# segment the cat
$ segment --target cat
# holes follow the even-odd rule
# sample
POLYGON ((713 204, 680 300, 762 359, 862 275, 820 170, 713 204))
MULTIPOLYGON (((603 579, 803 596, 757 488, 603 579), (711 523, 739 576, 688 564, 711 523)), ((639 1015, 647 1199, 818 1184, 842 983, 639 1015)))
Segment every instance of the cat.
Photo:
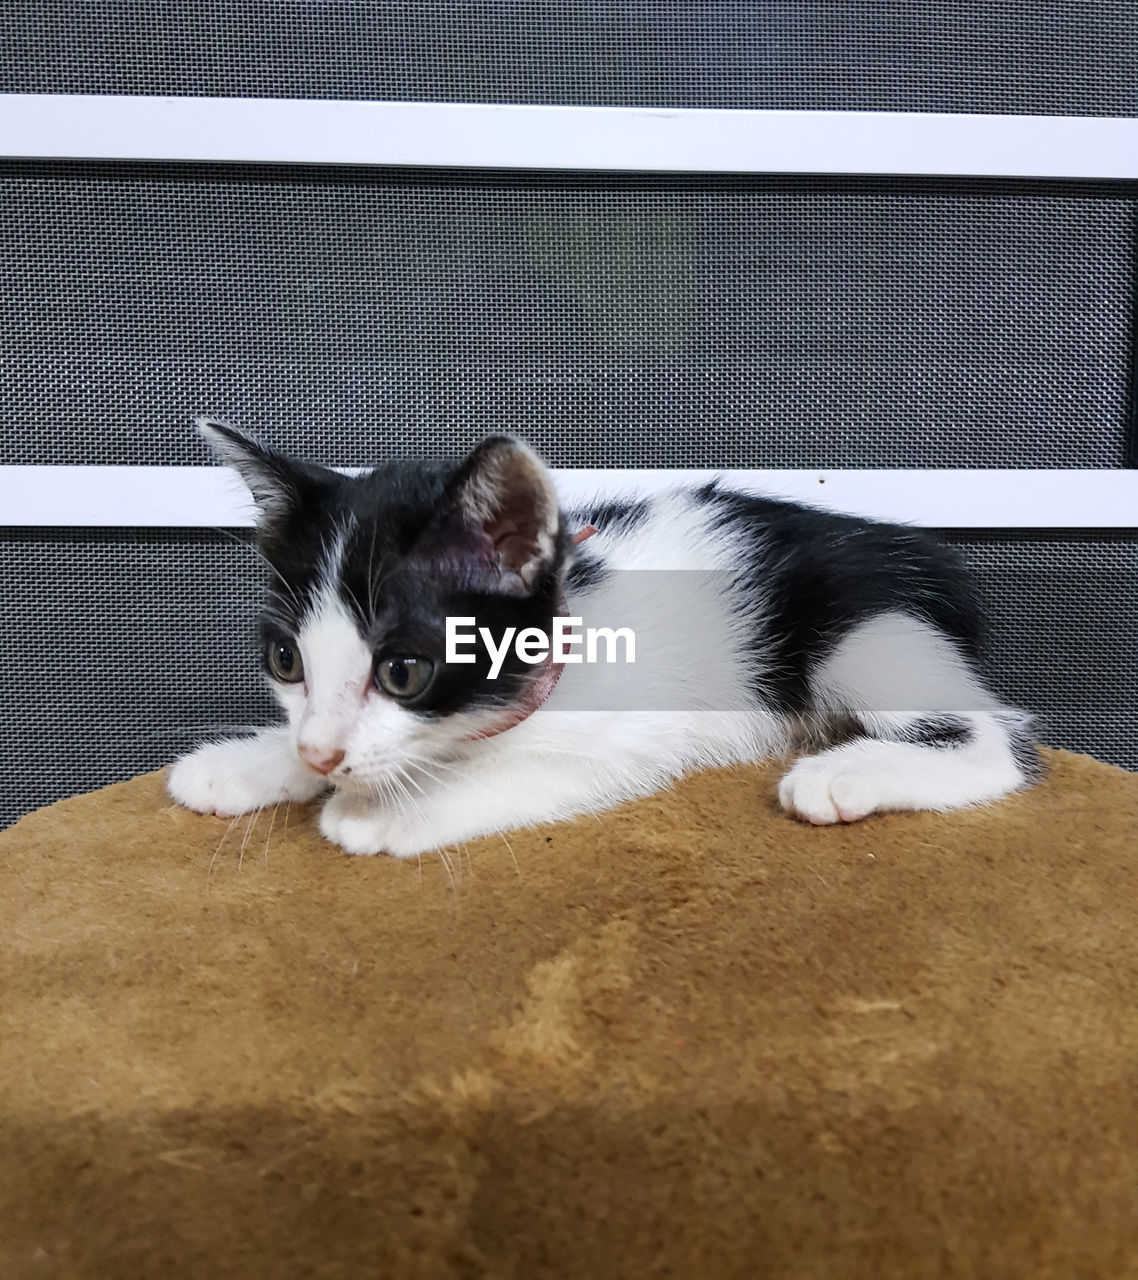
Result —
POLYGON ((231 816, 284 801, 324 800, 318 823, 324 837, 350 854, 413 856, 489 834, 590 813, 654 792, 693 770, 798 754, 778 784, 777 799, 786 813, 814 824, 849 822, 886 810, 946 810, 994 801, 1031 784, 1041 773, 1026 714, 997 700, 978 674, 981 615, 953 553, 925 532, 749 495, 712 483, 562 512, 550 473, 529 445, 508 436, 489 437, 461 461, 388 462, 353 477, 285 456, 226 423, 200 419, 198 427, 220 461, 239 471, 258 506, 257 548, 270 573, 259 627, 262 662, 287 721, 249 736, 208 743, 174 763, 167 780, 172 799, 194 810, 231 816), (549 633, 553 617, 588 617, 623 626, 639 646, 636 663, 536 660, 500 646, 498 675, 475 626, 494 636, 549 633), (466 626, 462 661, 447 661, 448 627, 466 626))

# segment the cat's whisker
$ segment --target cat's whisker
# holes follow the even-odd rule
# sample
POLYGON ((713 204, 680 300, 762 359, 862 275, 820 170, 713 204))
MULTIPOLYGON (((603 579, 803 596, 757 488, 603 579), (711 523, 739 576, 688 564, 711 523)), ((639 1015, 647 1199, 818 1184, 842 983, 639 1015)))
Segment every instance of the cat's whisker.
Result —
POLYGON ((393 805, 400 814, 404 813, 406 809, 406 797, 404 789, 397 787, 394 778, 388 778, 388 791, 393 805))
POLYGON ((430 766, 419 764, 410 766, 438 786, 445 787, 449 779, 443 777, 433 771, 430 766))
POLYGON ((341 588, 346 592, 350 600, 355 606, 357 611, 357 615, 365 627, 370 623, 370 616, 365 610, 354 591, 348 584, 345 578, 341 574, 340 584, 341 588))
POLYGON ((441 776, 422 766, 410 766, 427 785, 423 790, 424 794, 438 793, 454 781, 453 777, 441 776))
POLYGON ((233 817, 229 823, 223 836, 212 856, 207 869, 207 885, 212 873, 217 859, 229 835, 242 815, 238 814, 233 817))
POLYGON ((238 873, 242 871, 244 855, 253 831, 260 814, 263 810, 263 806, 257 806, 249 812, 249 819, 246 825, 245 833, 239 850, 239 854, 237 866, 238 873))
POLYGON ((420 806, 406 786, 405 782, 398 772, 392 776, 393 783, 398 787, 400 791, 421 821, 426 826, 426 818, 420 806))
POLYGON ((390 777, 385 775, 379 781, 382 793, 386 801, 397 813, 402 811, 402 805, 390 777))
POLYGON ((498 832, 509 853, 514 865, 517 876, 521 880, 521 874, 519 865, 514 851, 510 842, 503 831, 498 832))
POLYGON ((223 534, 239 545, 253 552, 279 581, 300 612, 303 610, 303 603, 290 583, 254 542, 233 534, 230 530, 219 527, 216 531, 223 534))
POLYGON ((395 804, 393 795, 385 777, 379 776, 374 779, 370 787, 383 803, 399 812, 398 806, 395 804))
MULTIPOLYGON (((457 883, 460 878, 461 864, 461 855, 456 848, 455 854, 457 865, 451 863, 441 845, 437 851, 447 871, 457 903, 457 883)), ((429 829, 429 824, 427 818, 418 802, 408 790, 400 774, 394 774, 391 779, 401 790, 422 824, 424 829, 429 829)), ((467 857, 469 862, 469 853, 467 849, 467 857)), ((413 783, 414 779, 406 778, 413 783)), ((419 787, 421 794, 425 794, 419 787)))
POLYGON ((408 765, 437 779, 437 774, 431 771, 440 770, 450 773, 459 773, 463 771, 458 766, 424 756, 404 756, 404 762, 408 765))
POLYGON ((193 724, 168 724, 160 731, 138 734, 138 739, 144 741, 152 741, 156 739, 167 741, 186 735, 252 736, 264 729, 264 725, 242 724, 218 724, 211 721, 193 724))
POLYGON ((457 763, 428 756, 405 756, 407 763, 419 767, 427 766, 447 772, 457 773, 462 771, 457 763))
POLYGON ((407 800, 411 798, 405 788, 396 786, 396 779, 389 774, 383 777, 382 781, 387 802, 396 814, 401 816, 405 814, 407 809, 407 800))
POLYGON ((452 893, 457 904, 458 894, 456 879, 453 865, 444 846, 440 846, 436 852, 445 870, 449 880, 452 893))
POLYGON ((372 524, 366 576, 366 580, 368 591, 368 601, 369 611, 367 616, 369 621, 375 618, 377 601, 376 596, 376 584, 374 580, 374 558, 378 525, 374 521, 372 524))
POLYGON ((268 857, 269 845, 277 813, 279 809, 279 803, 273 806, 270 818, 269 828, 267 833, 264 848, 263 857, 265 868, 269 866, 268 857))
POLYGON ((468 871, 472 878, 476 878, 473 861, 467 842, 459 842, 459 847, 466 857, 468 871))
MULTIPOLYGON (((395 572, 398 565, 394 563, 387 571, 379 576, 376 580, 373 587, 369 592, 369 598, 372 602, 374 611, 375 605, 375 601, 379 594, 382 587, 395 572)), ((373 541, 378 526, 373 523, 373 541)))
POLYGON ((411 774, 408 770, 401 768, 399 772, 401 777, 408 783, 415 787, 419 794, 426 796, 427 794, 419 783, 411 774))

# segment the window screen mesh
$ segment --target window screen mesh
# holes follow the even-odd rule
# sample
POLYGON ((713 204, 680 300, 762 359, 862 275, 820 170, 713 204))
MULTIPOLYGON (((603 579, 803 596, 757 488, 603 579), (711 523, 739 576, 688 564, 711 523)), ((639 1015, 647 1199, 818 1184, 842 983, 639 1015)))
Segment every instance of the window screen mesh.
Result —
MULTIPOLYGON (((0 631, 0 702, 7 714, 0 750, 0 823, 50 801, 160 766, 210 732, 266 722, 272 707, 257 670, 251 631, 260 570, 252 549, 220 533, 11 531, 0 537, 0 596, 5 602, 5 625, 0 631)), ((967 534, 953 536, 972 566, 992 619, 991 672, 1002 693, 1038 714, 1042 739, 1138 770, 1138 535, 1030 534, 967 534)))
POLYGON ((1106 185, 757 178, 650 178, 154 165, 11 163, 0 165, 0 392, 15 428, 0 441, 0 463, 204 463, 189 424, 193 414, 221 415, 279 444, 335 464, 368 464, 384 456, 463 451, 488 432, 525 434, 557 466, 1116 467, 1123 465, 1134 259, 1134 193, 1106 185))
POLYGON ((0 705, 5 706, 5 734, 0 749, 0 823, 63 796, 91 789, 158 766, 219 727, 266 723, 272 705, 261 682, 252 635, 258 581, 258 563, 252 550, 217 532, 7 530, 0 537, 0 596, 5 602, 4 626, 0 629, 0 705))
POLYGON ((952 533, 948 538, 964 555, 992 626, 986 668, 995 688, 1011 703, 1037 713, 1042 741, 1085 753, 1138 771, 1138 532, 992 532, 952 533))
POLYGON ((0 55, 0 90, 701 107, 846 109, 1090 115, 1138 115, 1138 11, 1131 0, 471 0, 432 4, 419 0, 91 0, 9 0, 0 55))

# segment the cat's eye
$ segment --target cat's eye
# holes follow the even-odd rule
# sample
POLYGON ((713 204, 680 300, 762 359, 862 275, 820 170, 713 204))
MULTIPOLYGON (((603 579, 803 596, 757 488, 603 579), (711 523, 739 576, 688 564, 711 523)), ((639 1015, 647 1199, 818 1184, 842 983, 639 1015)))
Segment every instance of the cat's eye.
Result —
POLYGON ((304 672, 302 660, 299 652, 293 644, 287 641, 274 640, 269 642, 267 650, 267 659, 270 672, 278 680, 288 683, 297 683, 303 680, 304 672))
POLYGON ((413 698, 424 691, 430 683, 434 673, 434 663, 427 658, 402 656, 382 659, 376 665, 376 680, 381 689, 395 697, 403 699, 413 698))

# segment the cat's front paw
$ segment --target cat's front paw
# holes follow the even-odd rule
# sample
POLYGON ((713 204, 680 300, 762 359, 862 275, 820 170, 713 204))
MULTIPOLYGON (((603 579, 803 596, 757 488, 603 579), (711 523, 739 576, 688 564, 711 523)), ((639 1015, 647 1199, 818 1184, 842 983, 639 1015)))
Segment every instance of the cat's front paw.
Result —
POLYGON ((376 801, 339 790, 329 798, 321 810, 318 827, 325 838, 350 854, 358 856, 387 855, 401 858, 414 857, 438 848, 438 842, 431 839, 420 826, 404 816, 384 808, 376 801))
POLYGON ((167 791, 177 803, 197 812, 229 817, 285 801, 308 801, 326 789, 325 781, 301 766, 273 755, 265 759, 259 758, 257 739, 240 739, 227 742, 209 743, 179 760, 171 767, 167 779, 167 791))
POLYGON ((388 816, 376 802, 344 792, 335 792, 322 807, 318 823, 320 832, 325 838, 351 855, 360 856, 372 856, 386 852, 385 843, 389 822, 388 816))
POLYGON ((875 811, 880 802, 871 772, 842 758, 838 752, 800 758, 782 779, 778 789, 779 801, 783 809, 815 825, 825 825, 856 821, 875 811))

